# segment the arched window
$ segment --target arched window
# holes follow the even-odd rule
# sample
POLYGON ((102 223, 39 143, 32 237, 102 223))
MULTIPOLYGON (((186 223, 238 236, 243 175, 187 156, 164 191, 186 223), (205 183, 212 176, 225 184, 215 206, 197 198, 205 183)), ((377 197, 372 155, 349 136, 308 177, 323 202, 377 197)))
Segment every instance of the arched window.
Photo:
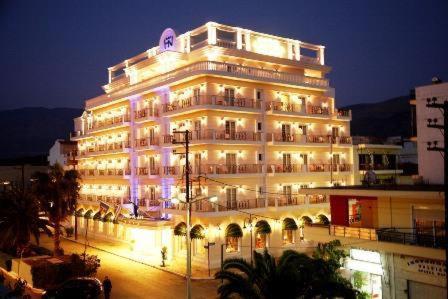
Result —
POLYGON ((298 228, 298 227, 294 219, 290 218, 286 218, 283 220, 282 227, 282 233, 283 245, 294 244, 295 242, 295 232, 298 228))
POLYGON ((235 252, 239 251, 239 242, 243 235, 241 227, 237 224, 236 223, 232 223, 227 226, 225 233, 226 241, 226 252, 235 252))
POLYGON ((267 247, 267 236, 272 232, 271 228, 269 224, 266 220, 261 220, 256 223, 255 228, 255 247, 256 249, 265 248, 267 247))

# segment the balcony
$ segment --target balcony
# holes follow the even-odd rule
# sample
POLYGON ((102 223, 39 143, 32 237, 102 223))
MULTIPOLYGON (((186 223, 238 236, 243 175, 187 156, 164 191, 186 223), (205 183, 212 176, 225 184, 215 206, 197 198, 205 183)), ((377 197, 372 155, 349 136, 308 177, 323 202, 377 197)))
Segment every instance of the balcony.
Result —
POLYGON ((86 131, 89 133, 99 131, 105 130, 125 125, 126 123, 130 121, 130 115, 128 114, 122 114, 124 115, 107 118, 103 120, 96 120, 88 127, 86 131))
POLYGON ((159 113, 158 109, 154 108, 145 108, 134 112, 136 113, 135 114, 135 121, 137 122, 141 122, 149 120, 153 120, 158 117, 159 117, 159 113))
POLYGON ((160 145, 160 139, 157 137, 150 138, 148 137, 143 137, 145 138, 140 138, 135 140, 135 145, 136 149, 150 149, 154 147, 156 147, 160 145))
MULTIPOLYGON (((328 80, 319 78, 305 76, 297 74, 244 66, 226 63, 210 61, 202 61, 165 73, 147 79, 139 82, 148 86, 159 86, 180 80, 187 77, 202 74, 213 74, 222 76, 240 78, 285 84, 304 86, 321 89, 326 89, 329 85, 328 80)), ((124 76, 104 86, 104 90, 108 93, 130 86, 130 77, 124 76)))
POLYGON ((114 205, 119 204, 126 204, 131 202, 129 196, 120 196, 102 195, 84 194, 80 194, 80 203, 82 203, 82 201, 88 202, 88 204, 91 204, 91 202, 103 202, 114 205))
POLYGON ((168 113, 173 114, 177 112, 181 112, 185 111, 202 109, 221 109, 226 110, 254 112, 261 108, 261 101, 256 100, 252 99, 242 98, 230 98, 222 96, 214 95, 202 95, 186 98, 181 100, 177 100, 169 104, 163 104, 162 109, 163 113, 168 113))
POLYGON ((270 174, 280 174, 303 173, 309 173, 330 172, 349 172, 352 168, 352 164, 307 164, 309 165, 301 164, 268 164, 267 172, 270 174))
POLYGON ((316 145, 321 144, 329 145, 332 140, 330 135, 308 135, 296 134, 274 133, 267 133, 267 141, 273 144, 282 145, 301 144, 299 145, 312 144, 316 145))
POLYGON ((369 240, 373 240, 371 241, 377 240, 376 230, 371 228, 351 227, 335 225, 331 225, 330 228, 330 235, 337 237, 343 237, 360 239, 369 240))
POLYGON ((347 109, 336 109, 336 110, 335 114, 337 119, 346 120, 351 120, 352 117, 351 110, 347 109))
POLYGON ((420 232, 413 228, 383 228, 377 230, 378 241, 397 243, 411 245, 426 247, 437 248, 442 248, 442 249, 446 247, 446 238, 443 230, 442 229, 431 231, 434 229, 429 227, 428 232, 420 232))
POLYGON ((93 156, 97 155, 108 154, 119 153, 123 152, 124 149, 130 148, 130 142, 128 141, 122 141, 124 142, 119 142, 103 144, 98 145, 89 147, 86 148, 78 151, 78 156, 81 157, 93 156))
MULTIPOLYGON (((259 132, 242 131, 234 132, 219 131, 212 129, 204 129, 206 130, 195 131, 189 132, 189 141, 193 143, 221 143, 226 142, 235 144, 248 143, 257 143, 261 142, 261 133, 259 132)), ((173 144, 173 141, 180 142, 185 142, 185 134, 175 133, 171 135, 163 135, 163 143, 166 145, 173 144)))
MULTIPOLYGON (((273 208, 298 207, 302 206, 307 208, 311 205, 328 204, 328 200, 325 196, 309 195, 287 195, 283 196, 265 198, 245 199, 228 200, 224 197, 218 199, 217 205, 205 200, 196 202, 192 206, 192 211, 197 212, 224 212, 236 210, 262 209, 273 208)), ((165 209, 170 210, 185 210, 186 208, 185 204, 180 203, 178 204, 171 204, 165 209)))
POLYGON ((106 177, 122 177, 126 175, 130 175, 131 173, 129 168, 120 168, 116 169, 114 168, 112 169, 80 169, 79 172, 81 176, 86 177, 93 177, 97 178, 106 177))
POLYGON ((266 102, 266 111, 271 111, 271 113, 275 113, 288 115, 307 116, 322 117, 329 118, 330 114, 328 108, 319 106, 305 105, 290 103, 283 102, 279 101, 266 102))
MULTIPOLYGON (((237 164, 233 165, 219 164, 205 164, 198 167, 191 166, 190 173, 196 175, 211 175, 215 176, 224 175, 236 175, 234 176, 242 175, 261 174, 263 171, 263 164, 237 164)), ((185 173, 185 166, 163 166, 163 174, 167 176, 177 176, 185 173)))
POLYGON ((137 167, 136 170, 136 174, 139 176, 156 176, 160 175, 160 166, 156 166, 152 167, 137 167))

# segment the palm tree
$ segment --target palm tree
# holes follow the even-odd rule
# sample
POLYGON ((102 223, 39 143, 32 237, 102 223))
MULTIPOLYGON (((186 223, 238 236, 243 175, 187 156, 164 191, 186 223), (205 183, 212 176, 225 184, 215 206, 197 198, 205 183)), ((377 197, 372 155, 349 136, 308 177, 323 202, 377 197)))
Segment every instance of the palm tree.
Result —
POLYGON ((291 250, 285 251, 279 259, 278 262, 265 250, 263 254, 254 251, 254 266, 240 258, 227 259, 224 263, 221 271, 216 273, 215 278, 225 280, 225 282, 219 286, 218 291, 220 298, 231 298, 236 295, 242 298, 258 299, 285 298, 332 298, 338 296, 346 298, 356 298, 356 291, 352 289, 350 283, 342 278, 336 273, 332 273, 332 267, 325 261, 321 259, 313 259, 304 254, 291 250))
POLYGON ((39 203, 34 199, 30 193, 14 188, 10 190, 0 193, 0 237, 0 247, 9 251, 15 251, 16 254, 19 253, 29 245, 31 236, 33 236, 37 244, 39 244, 40 230, 45 231, 49 236, 51 234, 49 221, 41 216, 39 210, 39 203))
POLYGON ((57 164, 52 166, 47 173, 39 172, 34 175, 34 184, 32 189, 34 194, 40 203, 42 209, 46 214, 53 225, 54 229, 53 239, 54 243, 54 255, 58 256, 63 254, 63 250, 60 246, 60 235, 62 234, 61 223, 67 220, 68 216, 73 214, 75 211, 79 194, 80 187, 78 182, 79 178, 79 173, 75 170, 64 171, 60 165, 57 164))

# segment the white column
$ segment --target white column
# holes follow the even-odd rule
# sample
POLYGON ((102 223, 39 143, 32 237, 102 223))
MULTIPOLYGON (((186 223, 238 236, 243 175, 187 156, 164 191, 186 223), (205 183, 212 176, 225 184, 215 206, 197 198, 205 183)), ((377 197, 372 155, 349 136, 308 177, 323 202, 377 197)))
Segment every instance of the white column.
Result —
POLYGON ((207 25, 208 33, 208 44, 216 44, 216 28, 212 23, 208 23, 207 25))
POLYGON ((288 40, 287 45, 288 60, 289 59, 291 59, 292 61, 293 57, 293 53, 292 48, 293 46, 292 42, 288 40))
POLYGON ((325 47, 324 46, 320 46, 319 53, 319 61, 321 65, 324 65, 325 64, 324 55, 324 51, 325 47))
POLYGON ((295 53, 296 57, 294 58, 299 61, 300 61, 301 52, 300 47, 300 41, 297 41, 295 44, 295 51, 296 49, 295 53))
POLYGON ((250 31, 246 31, 245 34, 245 39, 246 49, 247 51, 251 51, 251 35, 250 31))
POLYGON ((185 48, 186 46, 185 52, 188 53, 190 52, 191 42, 190 44, 191 39, 190 36, 190 32, 187 32, 185 35, 185 48))
POLYGON ((111 83, 112 81, 112 71, 109 67, 108 72, 108 82, 111 83))
POLYGON ((242 31, 239 27, 237 30, 237 49, 242 49, 242 31))

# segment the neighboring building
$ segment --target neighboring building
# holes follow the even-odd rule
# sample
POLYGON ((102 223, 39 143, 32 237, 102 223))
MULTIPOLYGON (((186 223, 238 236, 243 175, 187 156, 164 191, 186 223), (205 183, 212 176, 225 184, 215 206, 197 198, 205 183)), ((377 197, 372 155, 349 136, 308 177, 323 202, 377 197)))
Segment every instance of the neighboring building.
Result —
POLYGON ((444 180, 444 168, 443 157, 439 152, 427 150, 428 142, 437 141, 438 148, 444 146, 442 131, 427 127, 429 118, 433 122, 435 118, 439 124, 443 124, 443 117, 442 112, 438 109, 430 108, 426 107, 428 98, 431 102, 434 97, 439 102, 448 101, 448 83, 442 83, 439 79, 435 78, 433 84, 415 88, 415 100, 411 100, 411 105, 415 105, 415 116, 413 119, 415 124, 412 126, 417 129, 412 131, 417 134, 414 139, 417 141, 418 159, 418 171, 424 182, 432 184, 443 184, 444 180))
POLYGON ((34 173, 39 172, 46 172, 49 168, 45 165, 36 165, 28 164, 22 163, 24 164, 16 164, 0 165, 0 190, 4 190, 13 187, 13 186, 21 188, 23 185, 27 188, 34 173))
MULTIPOLYGON (((182 141, 182 134, 173 134, 174 130, 191 130, 190 151, 191 171, 194 178, 193 195, 218 196, 218 204, 226 209, 244 209, 261 207, 296 206, 301 202, 296 195, 299 189, 322 186, 351 185, 354 181, 350 128, 351 112, 337 109, 334 94, 327 77, 331 67, 325 65, 324 47, 299 41, 210 22, 198 28, 176 37, 170 28, 163 33, 159 45, 109 68, 109 83, 104 86, 105 94, 86 101, 84 114, 75 120, 75 130, 71 139, 78 142, 78 167, 83 177, 81 195, 86 206, 97 206, 101 200, 113 205, 118 203, 131 210, 132 202, 139 206, 140 212, 150 215, 159 208, 161 198, 185 198, 183 177, 185 161, 182 145, 173 145, 173 140, 182 141), (264 196, 269 193, 284 194, 276 199, 264 196)), ((195 210, 204 212, 214 210, 218 205, 197 204, 195 210)))
POLYGON ((347 263, 346 267, 352 274, 356 271, 361 271, 366 280, 366 289, 373 290, 372 295, 377 294, 376 298, 426 298, 429 293, 432 298, 446 298, 445 249, 446 244, 445 229, 443 186, 422 185, 418 186, 406 185, 396 186, 373 186, 367 187, 357 186, 339 187, 323 189, 319 188, 307 191, 307 193, 323 195, 329 198, 330 206, 331 226, 328 235, 328 229, 305 227, 305 237, 309 236, 316 241, 327 241, 335 238, 341 240, 353 253, 347 263))
POLYGON ((66 169, 75 169, 77 162, 76 160, 77 142, 68 140, 57 139, 52 147, 50 148, 48 158, 49 165, 53 165, 57 163, 62 166, 66 169))
POLYGON ((374 184, 395 184, 399 182, 399 177, 403 172, 403 170, 399 168, 399 154, 402 149, 402 145, 391 144, 387 144, 377 138, 358 136, 353 137, 354 148, 353 151, 354 170, 354 175, 355 185, 366 184, 366 174, 369 170, 374 172, 376 181, 374 184))

